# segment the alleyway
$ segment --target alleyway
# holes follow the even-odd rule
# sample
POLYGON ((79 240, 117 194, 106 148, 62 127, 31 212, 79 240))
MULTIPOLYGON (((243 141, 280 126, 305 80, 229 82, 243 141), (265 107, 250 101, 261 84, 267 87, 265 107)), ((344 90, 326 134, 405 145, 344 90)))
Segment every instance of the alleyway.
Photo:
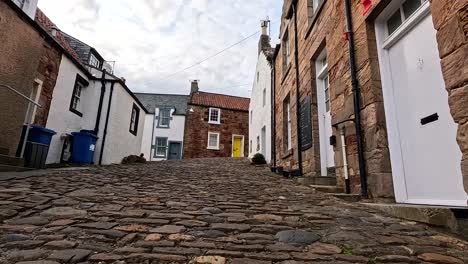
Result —
POLYGON ((156 163, 132 166, 114 166, 77 171, 62 172, 40 177, 0 181, 0 252, 0 263, 30 263, 41 264, 74 263, 244 263, 249 264, 266 263, 428 263, 468 263, 468 244, 441 233, 427 226, 382 216, 363 207, 330 198, 271 173, 265 169, 252 167, 244 160, 213 159, 156 163))

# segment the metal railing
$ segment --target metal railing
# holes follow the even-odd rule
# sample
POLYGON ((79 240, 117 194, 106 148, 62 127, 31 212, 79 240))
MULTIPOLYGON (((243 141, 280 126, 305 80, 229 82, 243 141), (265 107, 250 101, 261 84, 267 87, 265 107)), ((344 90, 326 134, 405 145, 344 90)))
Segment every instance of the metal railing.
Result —
POLYGON ((29 112, 31 104, 32 104, 40 108, 42 108, 42 106, 38 103, 33 100, 20 92, 8 85, 0 84, 0 87, 3 87, 19 96, 28 101, 28 110, 27 112, 28 116, 28 120, 26 120, 26 129, 24 137, 22 144, 20 158, 23 158, 26 146, 28 135, 29 137, 29 131, 31 127, 32 116, 29 116, 29 112))

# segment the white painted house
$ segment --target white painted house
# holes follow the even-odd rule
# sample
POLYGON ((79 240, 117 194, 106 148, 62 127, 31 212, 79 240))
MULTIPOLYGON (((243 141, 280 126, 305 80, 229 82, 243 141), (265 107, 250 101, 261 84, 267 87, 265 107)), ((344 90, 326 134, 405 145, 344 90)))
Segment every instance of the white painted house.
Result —
POLYGON ((148 160, 152 161, 171 160, 178 160, 183 158, 184 133, 187 107, 189 96, 185 95, 153 94, 137 93, 136 95, 148 111, 145 117, 145 124, 141 151, 148 160))
POLYGON ((66 49, 71 55, 71 59, 64 55, 61 62, 48 117, 47 128, 54 130, 58 134, 52 138, 46 163, 51 164, 74 162, 72 155, 74 140, 73 133, 84 131, 94 134, 97 138, 96 144, 89 147, 95 151, 91 162, 95 164, 107 164, 120 163, 124 157, 131 155, 140 155, 146 109, 126 85, 124 80, 109 73, 104 69, 110 68, 96 50, 82 42, 56 30, 47 28, 56 38, 65 38, 66 42, 61 43, 67 45, 66 49))
POLYGON ((265 20, 262 24, 262 33, 259 44, 259 48, 255 79, 253 85, 249 110, 249 157, 253 156, 257 153, 263 154, 268 162, 270 162, 272 157, 271 153, 272 151, 272 138, 271 134, 272 120, 272 77, 271 79, 272 69, 269 61, 269 57, 272 56, 273 50, 270 45, 270 40, 267 34, 267 23, 265 20))

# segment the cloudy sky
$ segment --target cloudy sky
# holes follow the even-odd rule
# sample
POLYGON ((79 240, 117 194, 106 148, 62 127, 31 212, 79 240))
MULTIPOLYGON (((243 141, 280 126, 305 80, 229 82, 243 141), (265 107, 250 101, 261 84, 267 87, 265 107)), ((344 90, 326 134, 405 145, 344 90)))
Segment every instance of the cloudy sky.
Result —
POLYGON ((175 75, 173 74, 202 60, 247 37, 260 30, 260 20, 270 17, 273 43, 277 42, 278 30, 282 1, 274 0, 101 0, 39 0, 39 6, 60 29, 96 48, 107 61, 116 61, 115 74, 125 77, 130 88, 136 92, 188 94, 190 87, 189 80, 199 79, 201 90, 205 91, 243 96, 249 97, 255 73, 259 34, 217 56, 193 68, 175 75))

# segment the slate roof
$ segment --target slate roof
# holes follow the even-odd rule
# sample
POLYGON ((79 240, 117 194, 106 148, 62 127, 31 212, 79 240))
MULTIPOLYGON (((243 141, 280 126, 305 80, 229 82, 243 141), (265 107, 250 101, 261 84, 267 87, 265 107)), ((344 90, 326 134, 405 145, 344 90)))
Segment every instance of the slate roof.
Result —
POLYGON ((136 96, 141 102, 147 110, 148 110, 150 114, 154 114, 156 108, 161 107, 175 107, 176 109, 175 115, 186 115, 187 110, 187 106, 190 96, 186 95, 162 94, 135 93, 136 96))
POLYGON ((224 109, 244 111, 249 111, 250 98, 239 97, 227 95, 213 93, 201 92, 197 92, 192 95, 191 99, 190 104, 202 106, 222 108, 224 109))

